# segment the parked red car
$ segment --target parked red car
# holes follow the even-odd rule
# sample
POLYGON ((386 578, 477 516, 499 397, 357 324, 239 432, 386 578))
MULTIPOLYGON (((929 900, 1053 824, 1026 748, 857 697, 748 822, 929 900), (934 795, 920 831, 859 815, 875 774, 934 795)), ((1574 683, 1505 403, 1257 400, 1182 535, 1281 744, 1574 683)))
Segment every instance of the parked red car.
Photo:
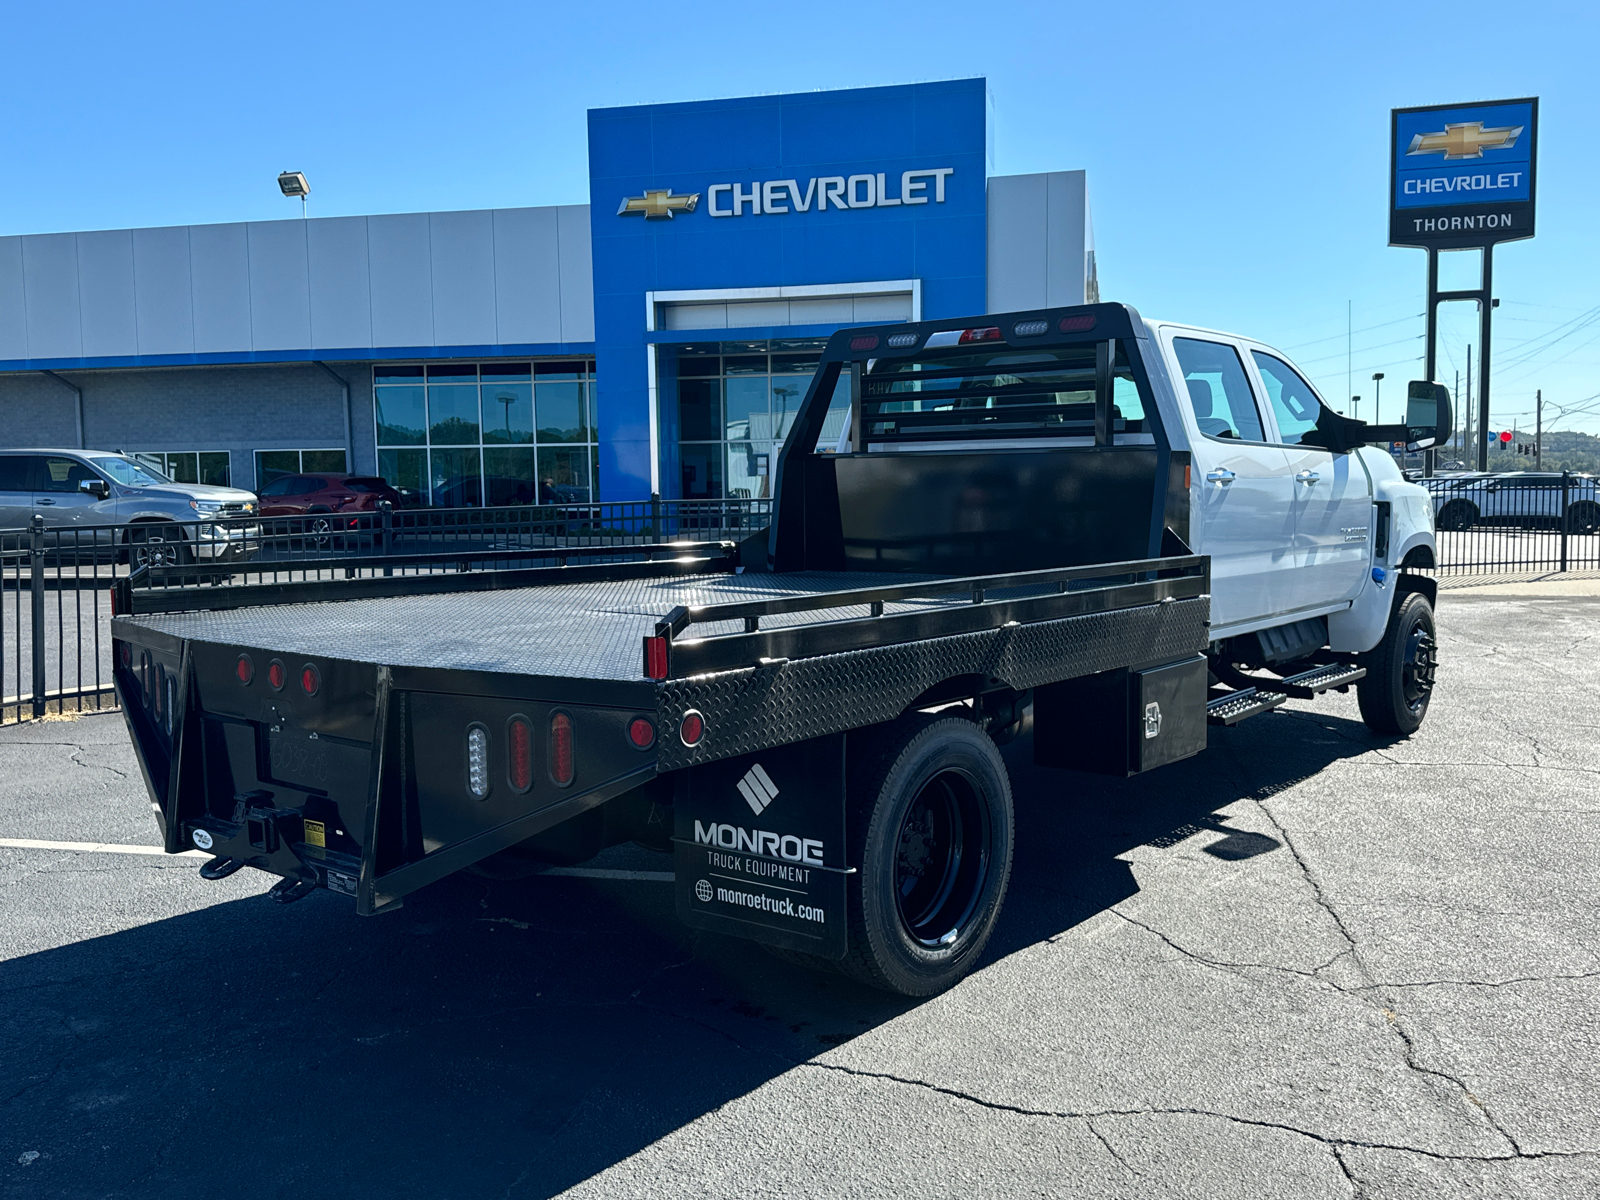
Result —
POLYGON ((374 513, 380 500, 387 500, 397 509, 402 506, 401 494, 382 478, 344 473, 318 472, 283 476, 268 484, 258 492, 261 517, 308 516, 303 528, 294 531, 321 535, 358 528, 363 514, 374 513))

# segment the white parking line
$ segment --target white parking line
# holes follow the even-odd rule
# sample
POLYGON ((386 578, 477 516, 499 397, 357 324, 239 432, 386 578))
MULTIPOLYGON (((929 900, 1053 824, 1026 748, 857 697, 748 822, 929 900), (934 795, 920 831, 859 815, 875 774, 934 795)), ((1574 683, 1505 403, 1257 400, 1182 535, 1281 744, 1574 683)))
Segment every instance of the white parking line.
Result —
MULTIPOLYGON (((165 851, 161 847, 102 843, 56 841, 10 838, 0 838, 0 848, 165 856, 165 851)), ((612 880, 625 880, 672 883, 675 878, 674 873, 666 872, 573 867, 555 867, 538 873, 539 875, 612 880)), ((208 858, 212 856, 198 851, 185 851, 171 857, 208 858)))
MULTIPOLYGON (((165 856, 166 852, 161 847, 102 843, 54 841, 8 838, 0 838, 0 848, 31 849, 76 852, 86 852, 165 856)), ((199 851, 185 851, 171 857, 211 857, 199 851)))

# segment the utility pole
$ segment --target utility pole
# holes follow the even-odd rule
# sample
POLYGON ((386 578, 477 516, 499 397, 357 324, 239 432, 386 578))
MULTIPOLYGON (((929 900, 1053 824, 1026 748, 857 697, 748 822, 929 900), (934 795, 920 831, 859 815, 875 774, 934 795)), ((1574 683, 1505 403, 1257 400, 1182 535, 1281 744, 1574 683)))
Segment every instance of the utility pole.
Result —
POLYGON ((1535 470, 1542 470, 1542 389, 1536 391, 1536 423, 1535 446, 1535 470))
POLYGON ((1474 435, 1474 409, 1472 399, 1472 345, 1468 344, 1466 350, 1466 401, 1464 407, 1466 414, 1469 451, 1468 469, 1482 470, 1487 468, 1472 466, 1477 454, 1477 442, 1482 436, 1481 428, 1474 435))
POLYGON ((1457 450, 1464 455, 1466 446, 1465 419, 1465 411, 1462 404, 1460 386, 1460 372, 1457 368, 1454 376, 1455 382, 1452 394, 1457 410, 1463 421, 1462 425, 1457 428, 1457 450))

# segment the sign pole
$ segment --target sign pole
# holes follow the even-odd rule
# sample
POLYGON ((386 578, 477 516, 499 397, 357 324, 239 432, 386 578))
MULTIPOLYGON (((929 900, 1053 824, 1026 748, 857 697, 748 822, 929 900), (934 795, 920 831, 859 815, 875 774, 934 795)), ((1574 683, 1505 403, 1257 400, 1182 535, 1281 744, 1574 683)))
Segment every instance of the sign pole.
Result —
MULTIPOLYGON (((1437 343, 1438 269, 1438 250, 1430 245, 1427 249, 1427 296, 1424 379, 1430 381, 1435 378, 1437 343)), ((1433 478, 1436 466, 1436 448, 1431 447, 1424 452, 1424 478, 1433 478)))
POLYGON ((1490 417, 1491 369, 1491 326, 1493 303, 1491 296, 1492 286, 1492 259, 1494 246, 1492 242, 1483 248, 1483 262, 1482 289, 1479 296, 1480 316, 1479 379, 1479 418, 1480 440, 1478 458, 1478 471, 1488 471, 1488 447, 1487 432, 1490 417))

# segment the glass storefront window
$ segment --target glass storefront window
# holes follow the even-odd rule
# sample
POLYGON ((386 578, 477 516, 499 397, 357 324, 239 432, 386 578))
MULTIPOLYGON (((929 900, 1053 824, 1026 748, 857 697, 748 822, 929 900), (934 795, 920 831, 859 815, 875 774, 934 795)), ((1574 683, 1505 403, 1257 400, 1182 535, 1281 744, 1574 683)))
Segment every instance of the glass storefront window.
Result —
MULTIPOLYGON (((683 498, 768 498, 771 493, 771 472, 821 358, 822 340, 795 339, 766 342, 702 343, 660 348, 658 354, 676 356, 657 358, 663 381, 676 389, 676 445, 668 444, 667 457, 675 451, 683 498), (722 454, 714 460, 708 443, 719 442, 722 454)), ((837 443, 846 416, 848 386, 845 382, 835 393, 818 442, 819 449, 830 452, 837 443)))
POLYGON ((137 452, 132 455, 136 460, 147 463, 176 482, 227 487, 231 486, 231 454, 227 451, 181 451, 177 452, 137 452))
POLYGON ((406 497, 438 506, 500 505, 591 501, 594 495, 596 452, 592 360, 570 359, 539 362, 384 364, 374 367, 375 426, 380 473, 406 497), (534 447, 562 447, 550 455, 534 447))

